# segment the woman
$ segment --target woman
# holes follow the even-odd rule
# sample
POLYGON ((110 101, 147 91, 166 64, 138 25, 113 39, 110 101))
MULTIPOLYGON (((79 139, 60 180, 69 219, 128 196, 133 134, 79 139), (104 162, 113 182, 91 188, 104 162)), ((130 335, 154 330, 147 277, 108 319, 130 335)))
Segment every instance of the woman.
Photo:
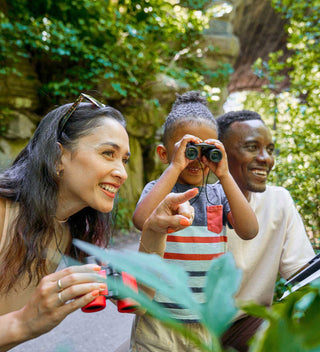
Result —
MULTIPOLYGON (((106 247, 110 216, 116 193, 127 178, 125 167, 130 155, 128 134, 125 129, 125 120, 119 111, 104 105, 87 95, 81 94, 74 104, 63 105, 52 111, 43 118, 30 141, 17 157, 12 166, 0 174, 0 326, 0 351, 6 351, 14 346, 47 332, 60 323, 67 315, 91 302, 106 287, 97 273, 101 268, 94 264, 71 267, 55 272, 63 252, 79 260, 85 255, 72 246, 72 238, 77 238, 106 247), (86 98, 89 102, 80 102, 86 98)), ((165 243, 167 227, 181 229, 180 203, 184 203, 195 195, 191 192, 178 196, 170 195, 154 212, 146 222, 141 237, 142 251, 158 252, 161 256, 165 243)), ((181 206, 184 216, 189 216, 192 212, 185 204, 181 206)))

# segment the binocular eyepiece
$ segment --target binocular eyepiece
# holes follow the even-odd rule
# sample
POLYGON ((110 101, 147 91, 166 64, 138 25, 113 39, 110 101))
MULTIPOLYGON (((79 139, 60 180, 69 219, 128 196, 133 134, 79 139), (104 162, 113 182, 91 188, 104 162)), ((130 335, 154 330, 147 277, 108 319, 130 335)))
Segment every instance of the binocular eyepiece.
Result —
POLYGON ((186 148, 185 155, 188 159, 193 160, 197 159, 199 156, 200 151, 202 155, 206 156, 207 159, 215 163, 219 162, 222 158, 222 153, 216 146, 211 144, 203 143, 196 144, 192 142, 189 142, 186 148))
MULTIPOLYGON (((117 289, 111 290, 107 287, 104 291, 100 292, 99 296, 85 306, 80 309, 86 313, 96 312, 102 310, 106 307, 106 299, 117 299, 117 308, 120 313, 128 313, 132 312, 140 305, 136 302, 130 298, 126 298, 120 299, 117 289)), ((102 266, 98 274, 107 279, 107 278, 111 276, 119 279, 117 280, 122 280, 122 283, 138 293, 138 288, 136 280, 133 276, 125 272, 118 273, 109 265, 106 266, 102 266)), ((90 262, 92 263, 92 259, 90 262)))

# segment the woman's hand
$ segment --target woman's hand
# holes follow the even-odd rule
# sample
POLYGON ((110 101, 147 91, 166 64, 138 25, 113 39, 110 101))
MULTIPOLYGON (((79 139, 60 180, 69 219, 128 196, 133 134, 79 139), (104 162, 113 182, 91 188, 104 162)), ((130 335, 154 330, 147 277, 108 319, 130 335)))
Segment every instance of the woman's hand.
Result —
MULTIPOLYGON (((173 232, 183 229, 192 224, 194 216, 194 208, 190 205, 189 200, 196 196, 198 193, 198 189, 194 188, 183 193, 169 193, 152 213, 145 222, 142 231, 141 235, 139 251, 151 254, 157 254, 162 257, 163 257, 166 246, 166 242, 167 234, 173 232)), ((155 291, 154 290, 143 285, 138 288, 142 290, 151 298, 154 296, 155 291)), ((136 314, 144 314, 143 309, 136 314)))
MULTIPOLYGON (((20 343, 38 336, 49 331, 60 323, 66 316, 89 303, 97 297, 100 291, 106 290, 106 284, 102 282, 103 278, 98 273, 101 267, 92 263, 87 265, 75 266, 69 267, 44 277, 39 284, 28 303, 18 311, 7 314, 0 317, 0 321, 7 324, 8 329, 14 327, 13 331, 7 331, 4 340, 0 332, 0 346, 10 346, 10 348, 20 343)), ((7 349, 0 349, 0 351, 7 349)))
POLYGON ((194 208, 190 205, 189 200, 195 197, 198 193, 198 189, 194 188, 183 193, 171 193, 166 196, 145 222, 142 231, 140 243, 140 251, 148 253, 156 253, 163 257, 166 241, 166 237, 167 233, 175 232, 185 228, 192 224, 194 216, 194 208))

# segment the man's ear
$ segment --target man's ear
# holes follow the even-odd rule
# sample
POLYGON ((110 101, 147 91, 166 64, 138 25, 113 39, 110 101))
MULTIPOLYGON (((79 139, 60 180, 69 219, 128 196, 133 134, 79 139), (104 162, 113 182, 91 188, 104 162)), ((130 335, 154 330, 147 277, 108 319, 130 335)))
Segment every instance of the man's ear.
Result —
POLYGON ((156 151, 160 159, 163 164, 167 164, 169 163, 167 155, 167 151, 165 147, 162 145, 158 145, 156 151))

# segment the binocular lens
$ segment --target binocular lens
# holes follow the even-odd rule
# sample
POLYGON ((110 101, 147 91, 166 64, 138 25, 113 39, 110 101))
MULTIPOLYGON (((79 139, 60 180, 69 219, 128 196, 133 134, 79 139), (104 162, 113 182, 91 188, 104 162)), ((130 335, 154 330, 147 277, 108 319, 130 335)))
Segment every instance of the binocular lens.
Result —
POLYGON ((84 307, 81 308, 82 311, 86 313, 97 312, 104 309, 106 306, 106 300, 105 296, 98 296, 98 297, 84 307))
POLYGON ((190 160, 195 160, 197 158, 199 153, 197 147, 193 146, 188 146, 185 153, 186 157, 190 160))
MULTIPOLYGON (((130 298, 125 298, 121 300, 118 300, 117 305, 118 311, 121 312, 131 312, 135 311, 138 306, 139 306, 135 301, 130 298)), ((136 280, 133 276, 125 272, 122 272, 122 275, 123 283, 135 291, 138 292, 138 288, 136 280)))
POLYGON ((216 163, 220 161, 222 158, 222 152, 214 145, 204 143, 196 144, 198 145, 193 145, 190 143, 191 144, 187 144, 187 147, 185 153, 186 157, 190 160, 194 160, 198 158, 199 156, 199 147, 201 150, 201 154, 205 156, 209 160, 216 163))
POLYGON ((222 159, 222 154, 220 150, 216 149, 217 150, 210 150, 209 157, 209 159, 213 162, 217 163, 218 162, 222 159))

